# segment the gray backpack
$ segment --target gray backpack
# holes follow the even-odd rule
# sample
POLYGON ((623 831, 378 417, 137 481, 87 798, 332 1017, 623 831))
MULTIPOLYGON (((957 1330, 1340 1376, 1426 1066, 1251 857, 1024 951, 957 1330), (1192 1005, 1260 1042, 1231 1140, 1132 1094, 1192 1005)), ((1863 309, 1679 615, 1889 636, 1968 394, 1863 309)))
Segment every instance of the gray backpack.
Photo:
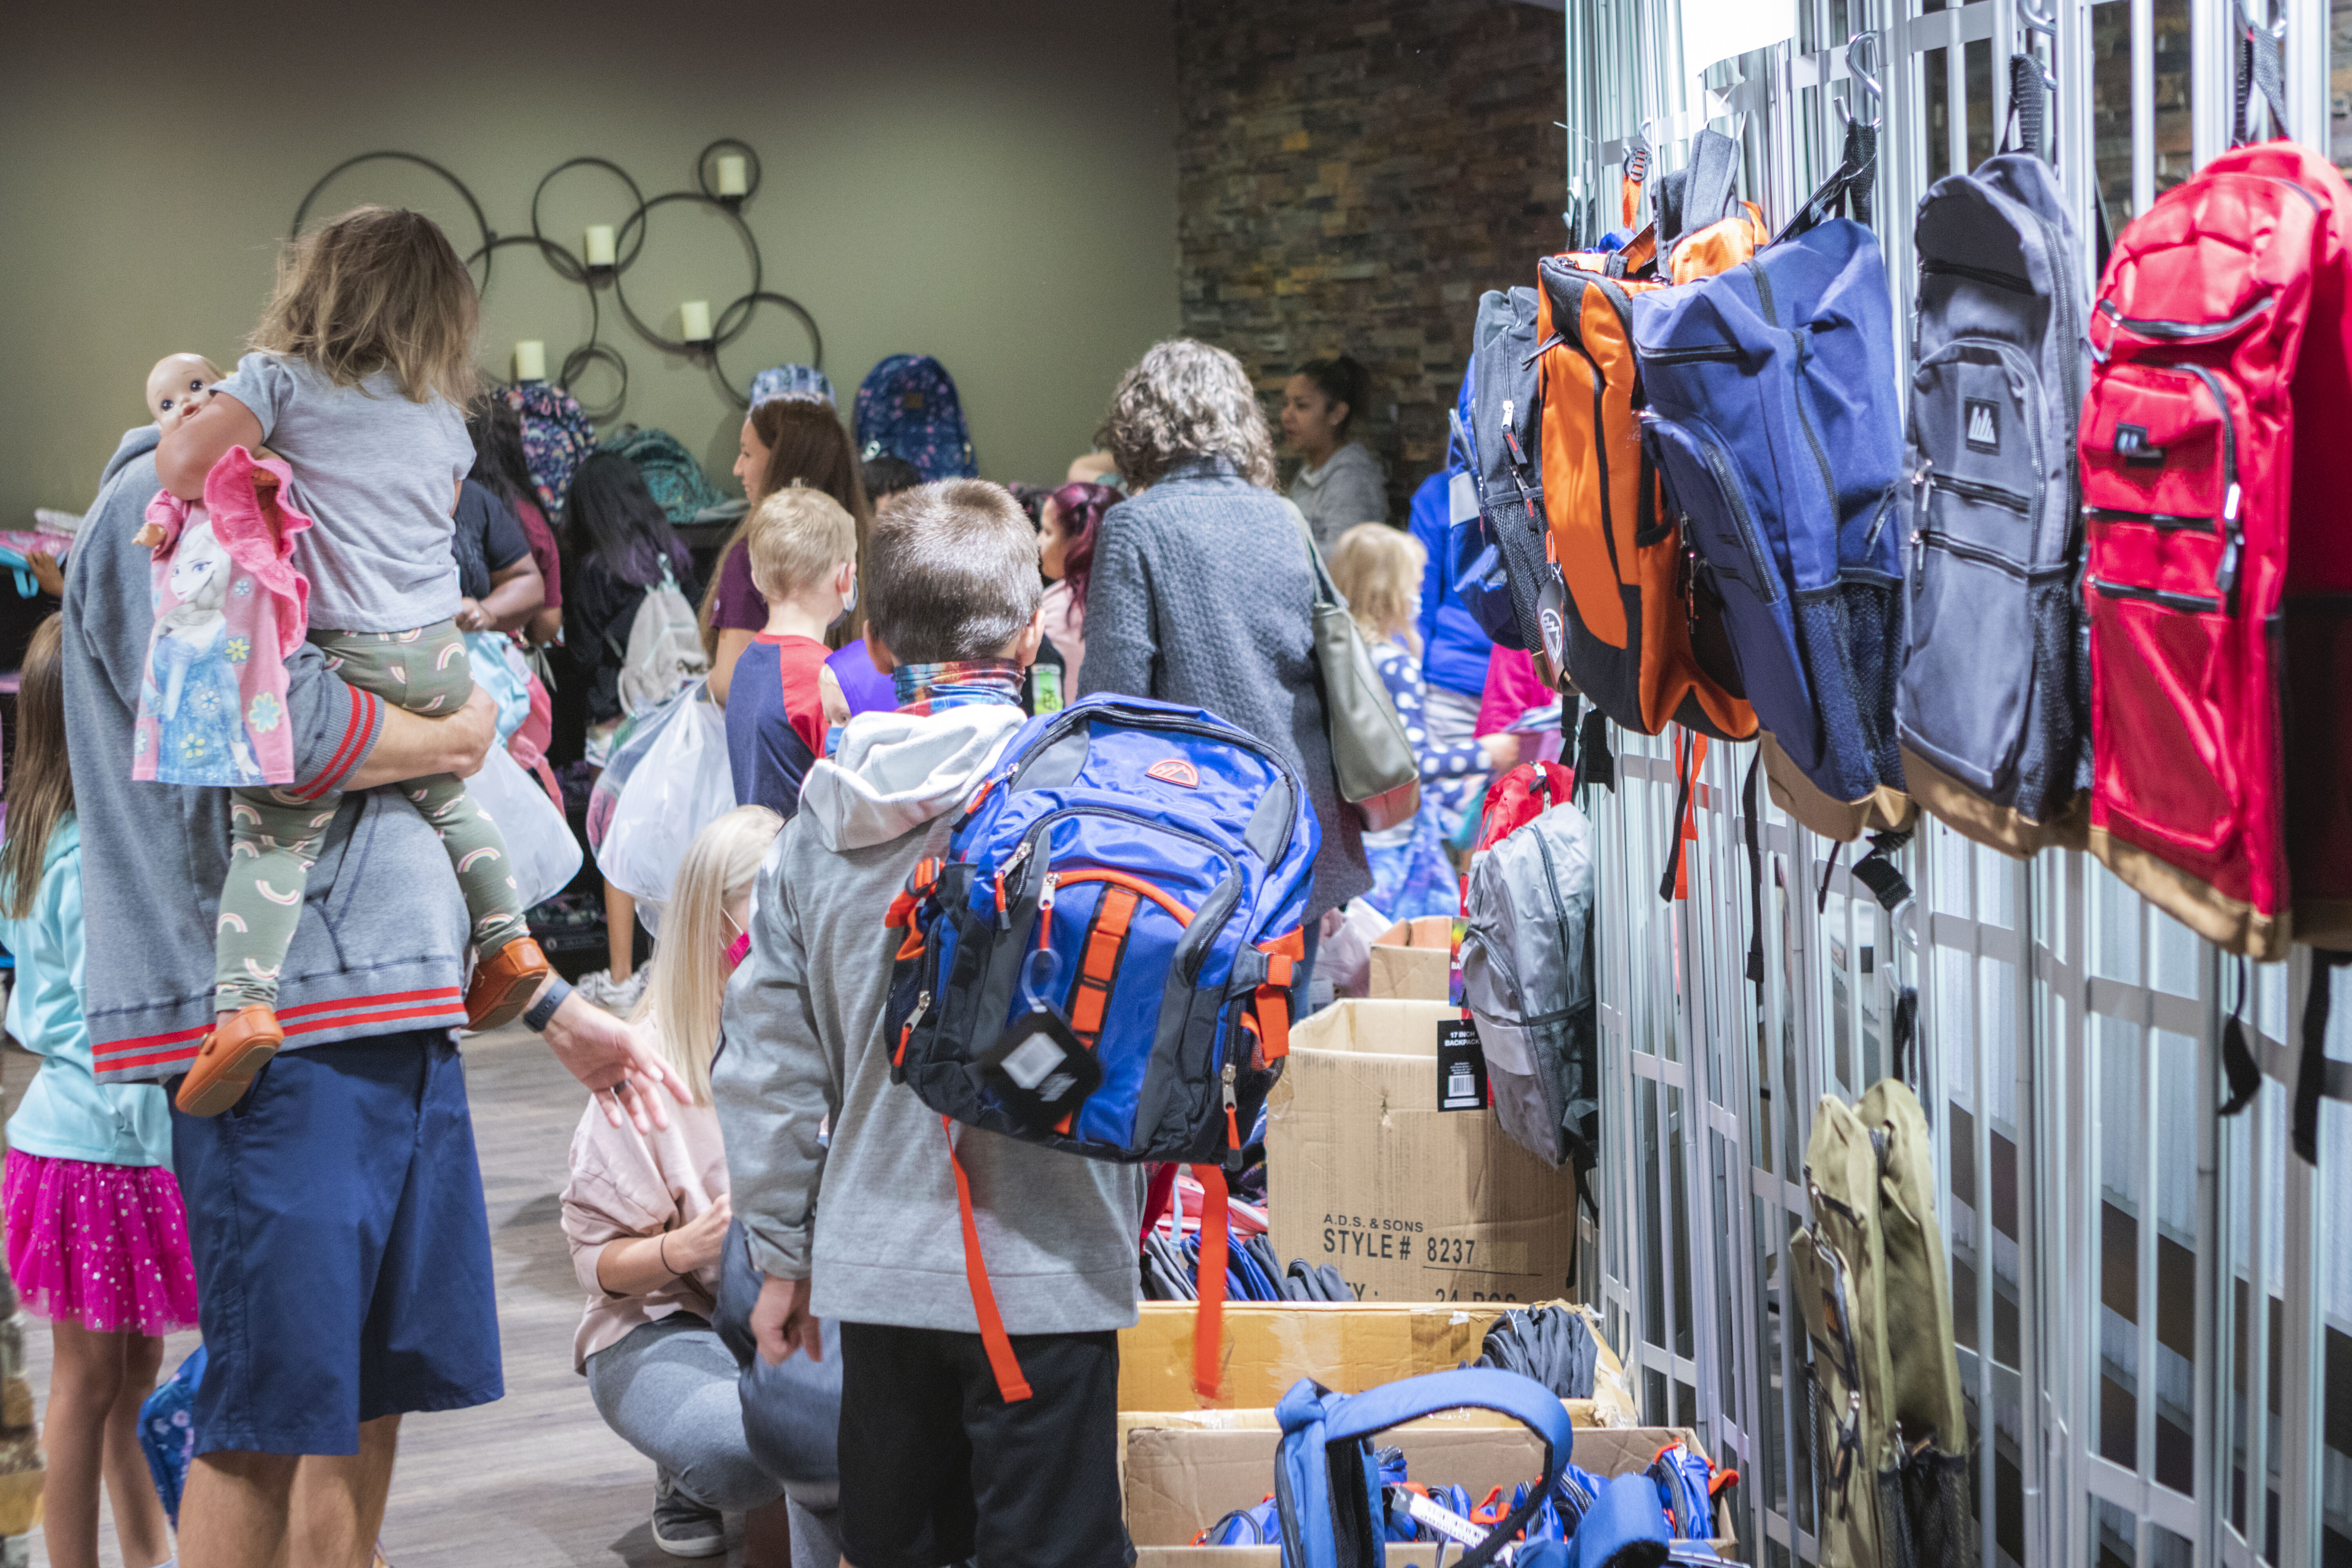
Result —
POLYGON ((1969 837, 2021 858, 2046 845, 2084 847, 2090 755, 2087 631, 2077 589, 2083 541, 2074 458, 2077 414, 2087 385, 2087 284, 2056 179, 2048 164, 2030 153, 2007 153, 1934 184, 1920 205, 1916 231, 1920 265, 1907 448, 1912 502, 1905 593, 1908 655, 1896 693, 1895 718, 1907 791, 1924 807, 1969 837))
POLYGON ((1476 859, 1469 878, 1466 931, 1460 950, 1464 1000, 1478 1033, 1497 1120, 1510 1136, 1554 1166, 1572 1163, 1586 1193, 1598 1140, 1597 1021, 1592 954, 1594 864, 1591 823, 1574 805, 1555 805, 1500 839, 1476 859))

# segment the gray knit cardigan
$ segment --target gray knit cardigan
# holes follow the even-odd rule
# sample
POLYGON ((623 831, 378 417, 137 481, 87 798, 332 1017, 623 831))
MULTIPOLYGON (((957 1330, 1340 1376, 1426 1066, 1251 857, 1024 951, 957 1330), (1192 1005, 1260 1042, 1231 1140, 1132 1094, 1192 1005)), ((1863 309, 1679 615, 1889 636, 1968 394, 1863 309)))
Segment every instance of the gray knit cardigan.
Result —
POLYGON ((1360 812, 1339 796, 1313 647, 1314 576, 1304 536, 1289 505, 1277 493, 1249 483, 1223 458, 1196 458, 1179 465, 1142 492, 1110 508, 1100 521, 1087 595, 1080 693, 1114 692, 1198 706, 1228 721, 1274 748, 1300 774, 1323 831, 1308 910, 1310 920, 1370 889, 1360 812))

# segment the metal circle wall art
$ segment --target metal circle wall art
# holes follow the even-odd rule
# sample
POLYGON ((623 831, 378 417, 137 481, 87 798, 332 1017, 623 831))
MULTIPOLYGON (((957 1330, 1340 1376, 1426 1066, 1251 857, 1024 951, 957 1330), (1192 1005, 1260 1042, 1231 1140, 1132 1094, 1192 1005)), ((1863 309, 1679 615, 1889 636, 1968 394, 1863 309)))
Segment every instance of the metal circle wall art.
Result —
POLYGON ((371 152, 342 161, 318 181, 298 205, 289 238, 299 237, 314 203, 329 184, 355 166, 376 161, 405 162, 425 169, 451 185, 464 201, 478 228, 479 243, 466 258, 469 268, 478 265, 478 285, 487 293, 495 254, 516 245, 533 247, 559 279, 586 289, 591 317, 588 338, 562 357, 556 382, 567 391, 595 365, 613 371, 618 385, 609 401, 583 410, 598 422, 616 418, 626 401, 629 368, 618 347, 603 340, 600 291, 609 289, 622 318, 643 341, 666 353, 703 361, 724 395, 736 407, 748 407, 748 389, 729 380, 719 360, 719 350, 740 338, 762 306, 772 306, 796 320, 809 338, 808 364, 823 370, 822 335, 811 313, 794 299, 767 288, 760 246, 741 210, 760 188, 761 170, 757 152, 745 142, 727 137, 707 145, 696 158, 694 186, 647 196, 625 168, 599 156, 568 158, 543 175, 532 193, 528 232, 503 235, 492 229, 476 195, 451 170, 416 154, 395 151, 371 152), (747 249, 751 286, 708 321, 708 337, 670 339, 653 329, 632 309, 621 278, 644 254, 656 208, 684 203, 706 208, 726 219, 747 249), (541 199, 551 182, 573 170, 600 170, 626 187, 632 208, 625 218, 604 236, 611 254, 603 259, 547 237, 541 218, 541 199))

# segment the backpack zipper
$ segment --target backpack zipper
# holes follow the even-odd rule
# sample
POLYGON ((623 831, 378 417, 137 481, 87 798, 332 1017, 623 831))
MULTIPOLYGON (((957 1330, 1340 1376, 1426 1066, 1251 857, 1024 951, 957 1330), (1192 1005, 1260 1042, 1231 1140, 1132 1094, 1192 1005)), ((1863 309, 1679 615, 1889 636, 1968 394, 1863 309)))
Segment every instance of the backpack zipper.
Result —
POLYGON ((1992 550, 1960 539, 1947 531, 1928 529, 1915 533, 1915 542, 1923 555, 1926 549, 1931 547, 1951 555, 1997 569, 2021 580, 2029 577, 2029 569, 1992 550))
POLYGON ((2191 613, 2218 613, 2223 608, 2222 601, 2218 598, 2147 588, 2116 583, 2106 579, 2093 577, 2088 580, 2093 588, 2107 598, 2154 603, 2168 608, 2191 613))
POLYGON ((2215 403, 2221 419, 2223 437, 2223 475, 2225 482, 2221 523, 2226 535, 2222 556, 2215 575, 2216 591, 2223 605, 2232 604, 2243 536, 2238 521, 2242 497, 2236 452, 2234 421, 2225 393, 2216 374, 2201 365, 2183 364, 2167 367, 2195 376, 2206 388, 2215 403))
MULTIPOLYGON (((1826 455, 1805 405, 1804 384, 1810 334, 1802 329, 1790 329, 1797 361, 1792 395, 1800 424, 1804 433, 1824 485, 1834 530, 1843 522, 1839 494, 1826 455)), ((1753 272, 1760 304, 1769 326, 1780 329, 1777 311, 1769 280, 1759 259, 1746 264, 1753 272)))
POLYGON ((1927 257, 1921 261, 1921 271, 1927 274, 1954 276, 2008 291, 2031 295, 2036 292, 2028 279, 2015 275, 1927 257))
POLYGON ((2214 518, 2144 512, 2108 508, 2091 507, 2084 509, 2089 519, 2096 521, 2144 525, 2168 531, 2189 531, 2210 533, 2217 531, 2214 518))
POLYGON ((1766 603, 1776 603, 1780 597, 1778 575, 1771 562, 1767 559, 1746 507, 1744 495, 1718 443, 1706 435, 1686 431, 1693 445, 1699 449, 1727 503, 1736 528, 1759 581, 1755 585, 1766 603))
POLYGON ((1064 710, 1047 725, 1019 763, 1008 773, 997 776, 1010 795, 1029 766, 1063 735, 1081 721, 1100 714, 1123 715, 1139 727, 1196 735, 1225 744, 1238 744, 1263 758, 1288 787, 1288 806, 1281 841, 1286 847, 1297 824, 1297 811, 1304 791, 1288 763, 1261 742, 1236 728, 1171 718, 1161 712, 1109 701, 1093 708, 1074 707, 1064 710))
POLYGON ((1945 489, 1966 499, 2011 510, 2022 515, 2030 513, 2031 502, 2029 498, 2005 488, 1948 476, 1929 473, 1925 479, 1926 488, 1945 489))
POLYGON ((2125 317, 2111 300, 2102 298, 2095 308, 2123 328, 2143 337, 2169 342, 2191 342, 2226 336, 2272 308, 2275 301, 2273 295, 2266 294, 2233 317, 2219 322, 2195 322, 2125 317))

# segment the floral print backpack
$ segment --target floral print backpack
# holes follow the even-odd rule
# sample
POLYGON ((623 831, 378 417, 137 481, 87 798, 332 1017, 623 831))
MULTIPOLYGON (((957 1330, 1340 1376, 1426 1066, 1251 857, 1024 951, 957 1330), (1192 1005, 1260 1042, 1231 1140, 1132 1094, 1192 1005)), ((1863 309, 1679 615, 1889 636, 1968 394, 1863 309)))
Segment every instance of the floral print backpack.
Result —
POLYGON ((913 465, 924 482, 978 476, 956 386, 942 364, 933 357, 895 353, 881 360, 861 383, 855 401, 855 424, 862 461, 888 453, 913 465))

